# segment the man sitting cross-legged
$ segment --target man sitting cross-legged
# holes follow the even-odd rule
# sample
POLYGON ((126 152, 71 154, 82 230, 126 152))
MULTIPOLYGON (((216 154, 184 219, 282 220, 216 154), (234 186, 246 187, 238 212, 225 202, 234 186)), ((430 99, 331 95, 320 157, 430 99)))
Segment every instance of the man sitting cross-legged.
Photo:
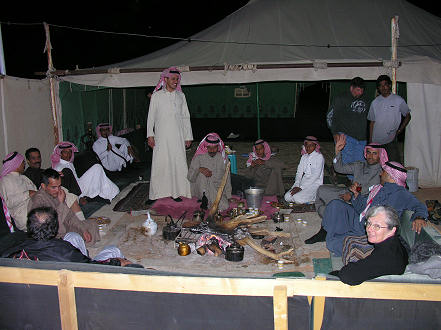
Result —
POLYGON ((81 190, 81 194, 80 197, 85 196, 89 198, 99 198, 110 204, 110 201, 119 193, 119 189, 106 175, 102 166, 98 164, 95 164, 91 167, 79 178, 77 175, 73 162, 74 156, 74 152, 78 152, 78 150, 74 144, 70 142, 61 142, 55 146, 52 156, 51 155, 52 168, 59 172, 63 172, 67 169, 70 169, 74 175, 81 190))
POLYGON ((129 260, 125 259, 120 250, 114 246, 108 246, 92 259, 87 256, 87 251, 82 251, 67 241, 57 238, 57 234, 59 231, 59 222, 57 213, 52 207, 39 207, 31 210, 28 215, 27 226, 27 230, 30 237, 24 241, 4 251, 0 257, 21 258, 27 258, 32 260, 89 263, 95 263, 119 266, 126 266, 132 263, 129 260))
MULTIPOLYGON (((364 150, 365 161, 359 161, 343 164, 341 151, 342 151, 346 144, 346 137, 342 134, 337 137, 335 148, 335 157, 333 161, 333 165, 336 172, 353 176, 353 182, 357 182, 361 188, 361 194, 364 195, 368 194, 370 187, 380 183, 380 175, 382 170, 382 166, 388 159, 386 150, 380 145, 372 143, 367 145, 364 150)), ((334 185, 325 184, 318 187, 315 203, 316 210, 321 218, 323 216, 326 205, 328 205, 331 200, 338 199, 342 199, 347 202, 352 198, 351 193, 348 188, 334 185)))
MULTIPOLYGON (((224 144, 217 133, 210 133, 201 141, 191 162, 187 177, 190 182, 191 188, 191 193, 192 197, 202 198, 204 193, 208 199, 209 204, 213 203, 215 199, 225 171, 227 162, 229 161, 225 153, 224 144)), ((228 174, 228 179, 219 204, 219 210, 223 210, 227 209, 229 205, 228 200, 231 196, 231 187, 230 174, 228 174)))
POLYGON ((264 189, 264 195, 272 195, 283 196, 285 191, 282 178, 282 170, 287 167, 283 162, 272 155, 270 145, 263 140, 257 140, 253 146, 253 152, 250 153, 246 164, 247 168, 246 177, 253 179, 257 187, 264 189))
POLYGON ((52 207, 57 211, 59 223, 59 231, 57 235, 58 238, 63 238, 68 232, 74 232, 82 236, 87 243, 93 243, 100 239, 97 223, 89 220, 80 221, 71 209, 67 205, 65 200, 66 195, 63 189, 61 189, 61 181, 60 174, 56 171, 52 169, 48 169, 43 172, 41 188, 37 193, 33 195, 27 209, 30 210, 37 207, 52 207))
POLYGON ((309 239, 310 244, 326 240, 326 247, 337 256, 342 256, 343 242, 347 236, 360 236, 365 235, 365 217, 366 213, 371 206, 380 205, 390 206, 395 209, 400 217, 404 210, 410 210, 414 212, 411 219, 413 231, 420 233, 422 227, 426 225, 428 215, 427 208, 413 195, 405 188, 406 178, 406 169, 400 164, 396 162, 386 162, 384 166, 380 179, 380 184, 372 187, 368 195, 361 196, 356 188, 359 184, 355 183, 350 187, 354 197, 351 199, 352 206, 341 200, 334 200, 330 202, 326 208, 322 222, 322 227, 319 232, 309 239))
POLYGON ((101 123, 96 128, 97 139, 93 145, 93 150, 99 157, 104 168, 110 171, 120 171, 130 163, 132 163, 135 157, 135 153, 128 140, 124 138, 112 135, 112 126, 108 123, 101 123))

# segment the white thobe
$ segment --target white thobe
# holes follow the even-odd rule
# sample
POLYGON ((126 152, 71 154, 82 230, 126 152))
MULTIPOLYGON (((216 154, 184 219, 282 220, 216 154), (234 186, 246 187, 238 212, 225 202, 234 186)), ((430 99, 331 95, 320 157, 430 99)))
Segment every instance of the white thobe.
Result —
POLYGON ((30 202, 29 190, 37 191, 37 189, 33 182, 27 177, 17 172, 12 172, 0 179, 0 193, 3 197, 9 210, 10 214, 14 219, 18 229, 26 231, 26 226, 29 200, 30 202))
POLYGON ((60 162, 53 168, 57 171, 61 171, 65 168, 69 168, 74 175, 82 192, 80 197, 85 196, 92 198, 99 196, 105 199, 111 200, 119 193, 119 189, 106 175, 102 166, 98 164, 96 164, 91 167, 79 178, 78 177, 74 165, 70 162, 60 159, 60 162))
POLYGON ((187 164, 185 148, 185 141, 189 141, 193 140, 189 111, 186 101, 185 95, 180 91, 168 92, 165 88, 154 93, 151 98, 147 122, 147 137, 154 137, 155 141, 155 146, 153 150, 152 167, 151 172, 149 196, 150 199, 156 199, 170 196, 174 198, 181 197, 179 196, 191 198, 190 184, 187 178, 188 169, 187 164))
MULTIPOLYGON (((202 198, 204 191, 211 208, 211 206, 215 199, 224 174, 225 173, 226 165, 219 151, 213 158, 207 153, 195 156, 191 162, 188 174, 188 178, 191 184, 191 192, 193 197, 202 198), (202 167, 209 169, 212 173, 212 177, 207 177, 198 170, 202 167)), ((229 174, 219 205, 219 210, 222 211, 228 209, 229 205, 228 199, 231 198, 231 192, 232 190, 230 176, 229 174)))
POLYGON ((304 154, 301 158, 297 170, 295 182, 291 189, 286 192, 285 199, 288 202, 294 202, 300 204, 314 202, 316 198, 316 193, 319 186, 323 184, 324 166, 324 158, 321 153, 314 151, 310 154, 304 154), (299 187, 303 190, 291 196, 291 190, 296 187, 299 187))
POLYGON ((97 154, 101 161, 103 167, 110 171, 121 171, 122 167, 125 167, 127 162, 131 163, 133 161, 133 157, 128 153, 128 147, 130 147, 130 143, 127 139, 111 135, 108 137, 109 141, 112 146, 112 150, 107 150, 108 141, 105 137, 100 137, 94 142, 93 147, 93 151, 97 154), (120 147, 115 146, 119 143, 120 147), (117 153, 118 155, 114 154, 117 153))

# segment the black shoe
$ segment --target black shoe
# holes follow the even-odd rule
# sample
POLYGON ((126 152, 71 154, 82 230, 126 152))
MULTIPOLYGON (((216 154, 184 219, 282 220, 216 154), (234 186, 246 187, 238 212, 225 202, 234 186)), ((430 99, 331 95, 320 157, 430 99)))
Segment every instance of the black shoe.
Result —
POLYGON ((305 244, 313 244, 318 242, 322 242, 326 241, 326 237, 327 233, 324 229, 325 228, 321 227, 319 232, 314 235, 308 239, 306 241, 305 239, 305 244))
POLYGON ((176 202, 182 202, 183 200, 179 197, 177 198, 171 198, 176 202))
POLYGON ((152 206, 156 201, 157 200, 148 199, 144 204, 147 206, 152 206))
POLYGON ((97 196, 89 200, 91 201, 101 203, 107 204, 111 204, 111 201, 108 199, 106 199, 100 196, 97 196))

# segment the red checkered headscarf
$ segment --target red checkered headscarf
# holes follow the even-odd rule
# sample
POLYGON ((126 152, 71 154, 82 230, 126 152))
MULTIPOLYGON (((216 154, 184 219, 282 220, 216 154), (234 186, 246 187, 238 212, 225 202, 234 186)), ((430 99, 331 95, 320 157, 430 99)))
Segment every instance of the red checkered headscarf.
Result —
POLYGON ((112 133, 112 128, 113 128, 111 124, 107 123, 101 123, 96 126, 96 133, 98 138, 102 136, 101 135, 100 129, 105 128, 109 128, 109 130, 110 134, 109 135, 112 133))
POLYGON ((74 153, 78 151, 77 147, 72 143, 71 142, 63 141, 56 145, 51 156, 51 160, 52 168, 53 168, 60 162, 61 156, 61 151, 64 150, 68 149, 72 149, 72 155, 70 160, 68 161, 73 162, 74 158, 74 153))
POLYGON ((161 73, 159 82, 158 83, 154 91, 155 92, 160 89, 165 87, 165 78, 169 78, 174 74, 178 74, 179 78, 178 77, 178 82, 176 90, 181 91, 182 91, 180 83, 181 83, 181 72, 175 67, 171 67, 167 69, 166 69, 161 73))
POLYGON ((301 150, 301 155, 305 155, 307 153, 305 147, 305 143, 308 142, 312 142, 316 145, 315 150, 316 152, 321 153, 320 150, 320 146, 316 137, 312 136, 306 136, 302 147, 301 150))
POLYGON ((253 146, 253 152, 250 153, 247 162, 247 166, 250 166, 252 162, 253 161, 259 159, 265 160, 265 161, 270 159, 271 155, 271 149, 268 143, 265 141, 261 139, 260 139, 256 141, 253 146), (264 148, 264 155, 263 157, 259 157, 257 154, 256 150, 256 146, 262 144, 263 144, 264 148))
POLYGON ((219 150, 217 150, 221 153, 225 164, 227 160, 227 157, 225 153, 225 147, 223 142, 217 133, 208 133, 200 143, 193 157, 194 158, 198 155, 204 154, 208 152, 207 147, 207 145, 218 145, 219 150))
POLYGON ((12 152, 7 155, 3 161, 2 169, 0 174, 0 178, 1 178, 14 171, 21 165, 24 160, 24 156, 20 154, 17 152, 12 152))
POLYGON ((400 163, 392 161, 392 162, 387 161, 383 166, 383 170, 387 172, 395 182, 398 185, 405 187, 406 185, 407 174, 407 170, 400 163))
POLYGON ((388 157, 387 152, 383 145, 382 145, 375 143, 370 143, 364 147, 364 156, 366 159, 366 150, 369 149, 373 149, 378 151, 380 158, 380 163, 382 167, 383 167, 386 162, 388 161, 388 157))

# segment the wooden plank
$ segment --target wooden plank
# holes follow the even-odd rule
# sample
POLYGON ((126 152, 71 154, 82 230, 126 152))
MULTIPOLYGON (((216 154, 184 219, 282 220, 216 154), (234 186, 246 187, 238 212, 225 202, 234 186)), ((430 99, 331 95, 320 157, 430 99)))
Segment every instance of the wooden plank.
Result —
MULTIPOLYGON (((323 296, 315 296, 313 302, 313 329, 316 330, 321 329, 322 324, 323 320, 324 311, 325 303, 325 297, 323 296)), ((326 279, 325 277, 316 277, 316 280, 323 281, 327 280, 326 279)))
POLYGON ((13 283, 29 284, 42 285, 49 285, 54 286, 58 285, 58 280, 59 276, 57 270, 44 270, 25 268, 8 267, 0 266, 0 282, 13 283))
POLYGON ((274 329, 279 330, 288 330, 288 309, 287 290, 287 286, 274 286, 273 302, 274 316, 274 329))
POLYGON ((76 307, 74 286, 72 280, 72 271, 64 270, 60 270, 59 275, 58 292, 59 300, 60 316, 62 329, 67 330, 77 330, 78 328, 76 307))

